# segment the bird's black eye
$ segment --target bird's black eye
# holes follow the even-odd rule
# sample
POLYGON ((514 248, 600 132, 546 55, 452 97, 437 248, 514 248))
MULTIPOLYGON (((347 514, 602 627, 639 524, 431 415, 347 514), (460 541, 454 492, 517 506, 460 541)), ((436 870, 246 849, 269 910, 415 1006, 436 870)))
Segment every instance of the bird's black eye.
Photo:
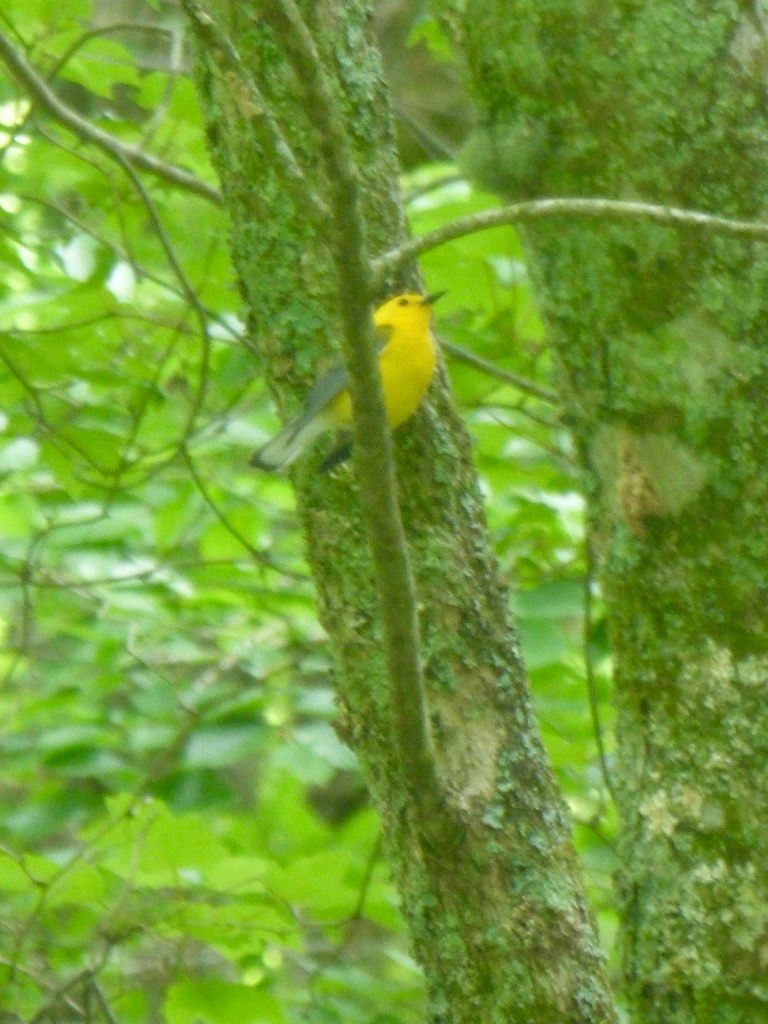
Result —
POLYGON ((409 300, 406 298, 401 298, 399 301, 399 305, 402 306, 406 306, 409 304, 409 300))

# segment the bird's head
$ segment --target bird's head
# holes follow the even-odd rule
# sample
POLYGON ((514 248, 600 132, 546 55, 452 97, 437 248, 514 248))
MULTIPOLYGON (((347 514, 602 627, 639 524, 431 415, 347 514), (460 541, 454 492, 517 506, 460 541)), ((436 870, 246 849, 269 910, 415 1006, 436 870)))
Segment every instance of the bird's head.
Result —
POLYGON ((384 303, 377 309, 374 315, 374 322, 377 328, 392 329, 421 330, 428 328, 430 321, 432 304, 445 293, 441 291, 424 296, 417 294, 408 293, 395 296, 384 303))

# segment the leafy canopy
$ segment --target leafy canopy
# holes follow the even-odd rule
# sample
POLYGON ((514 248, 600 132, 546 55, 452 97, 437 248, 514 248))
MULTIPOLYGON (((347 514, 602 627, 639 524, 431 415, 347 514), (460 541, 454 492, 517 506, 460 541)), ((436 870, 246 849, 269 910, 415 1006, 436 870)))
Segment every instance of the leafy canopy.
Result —
MULTIPOLYGON (((244 339, 223 211, 197 196, 125 168, 77 139, 35 107, 21 88, 5 78, 0 83, 2 254, 5 269, 0 282, 0 751, 4 766, 0 804, 0 1009, 37 1019, 110 1013, 119 1021, 322 1022, 417 1020, 421 989, 354 756, 333 732, 332 665, 314 606, 289 484, 248 470, 246 457, 277 425, 262 383, 257 346, 244 339)), ((509 578, 545 736, 574 815, 589 882, 606 933, 612 928, 610 830, 585 684, 583 633, 584 562, 582 511, 573 459, 555 409, 500 380, 452 360, 451 380, 473 435, 496 549, 509 578)), ((26 0, 13 14, 15 38, 42 75, 53 73, 60 98, 117 138, 142 146, 213 184, 194 90, 187 75, 162 70, 179 25, 153 18, 136 30, 91 29, 89 1, 26 0)), ((441 334, 495 364, 547 386, 551 369, 520 245, 512 229, 497 229, 444 246, 421 262, 428 287, 450 289, 438 310, 441 334)), ((422 232, 496 202, 456 176, 455 166, 424 161, 403 179, 413 231, 422 232)), ((601 713, 605 716, 606 661, 599 620, 589 627, 601 713)))

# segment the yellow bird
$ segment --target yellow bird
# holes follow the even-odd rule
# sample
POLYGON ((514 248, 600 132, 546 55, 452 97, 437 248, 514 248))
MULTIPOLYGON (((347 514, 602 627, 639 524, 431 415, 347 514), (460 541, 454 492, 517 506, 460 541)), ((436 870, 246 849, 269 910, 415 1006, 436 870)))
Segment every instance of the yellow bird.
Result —
MULTIPOLYGON (((431 328, 431 306, 445 292, 438 292, 426 296, 407 294, 395 296, 376 309, 373 319, 380 342, 379 363, 387 419, 392 430, 406 421, 417 409, 431 381, 436 363, 436 350, 431 328)), ((322 434, 329 430, 350 427, 352 420, 351 397, 347 387, 347 375, 344 367, 337 367, 321 378, 310 390, 299 414, 252 456, 250 465, 264 469, 279 470, 286 468, 322 434)), ((347 439, 326 458, 321 467, 323 471, 329 470, 349 456, 352 443, 347 439)))

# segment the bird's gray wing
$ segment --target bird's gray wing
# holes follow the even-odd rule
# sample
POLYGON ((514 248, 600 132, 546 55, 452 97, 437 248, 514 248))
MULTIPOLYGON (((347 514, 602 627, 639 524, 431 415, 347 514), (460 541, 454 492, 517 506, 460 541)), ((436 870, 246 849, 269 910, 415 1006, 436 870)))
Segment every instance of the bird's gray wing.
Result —
MULTIPOLYGON (((297 433, 348 386, 348 378, 346 370, 343 365, 338 364, 316 382, 306 396, 301 410, 293 424, 294 429, 293 436, 297 433)), ((377 351, 381 351, 389 339, 391 332, 391 328, 376 328, 377 342, 377 351)))
POLYGON ((316 382, 305 397, 299 418, 307 420, 311 419, 342 392, 346 388, 348 380, 346 371, 343 365, 337 365, 316 382))

